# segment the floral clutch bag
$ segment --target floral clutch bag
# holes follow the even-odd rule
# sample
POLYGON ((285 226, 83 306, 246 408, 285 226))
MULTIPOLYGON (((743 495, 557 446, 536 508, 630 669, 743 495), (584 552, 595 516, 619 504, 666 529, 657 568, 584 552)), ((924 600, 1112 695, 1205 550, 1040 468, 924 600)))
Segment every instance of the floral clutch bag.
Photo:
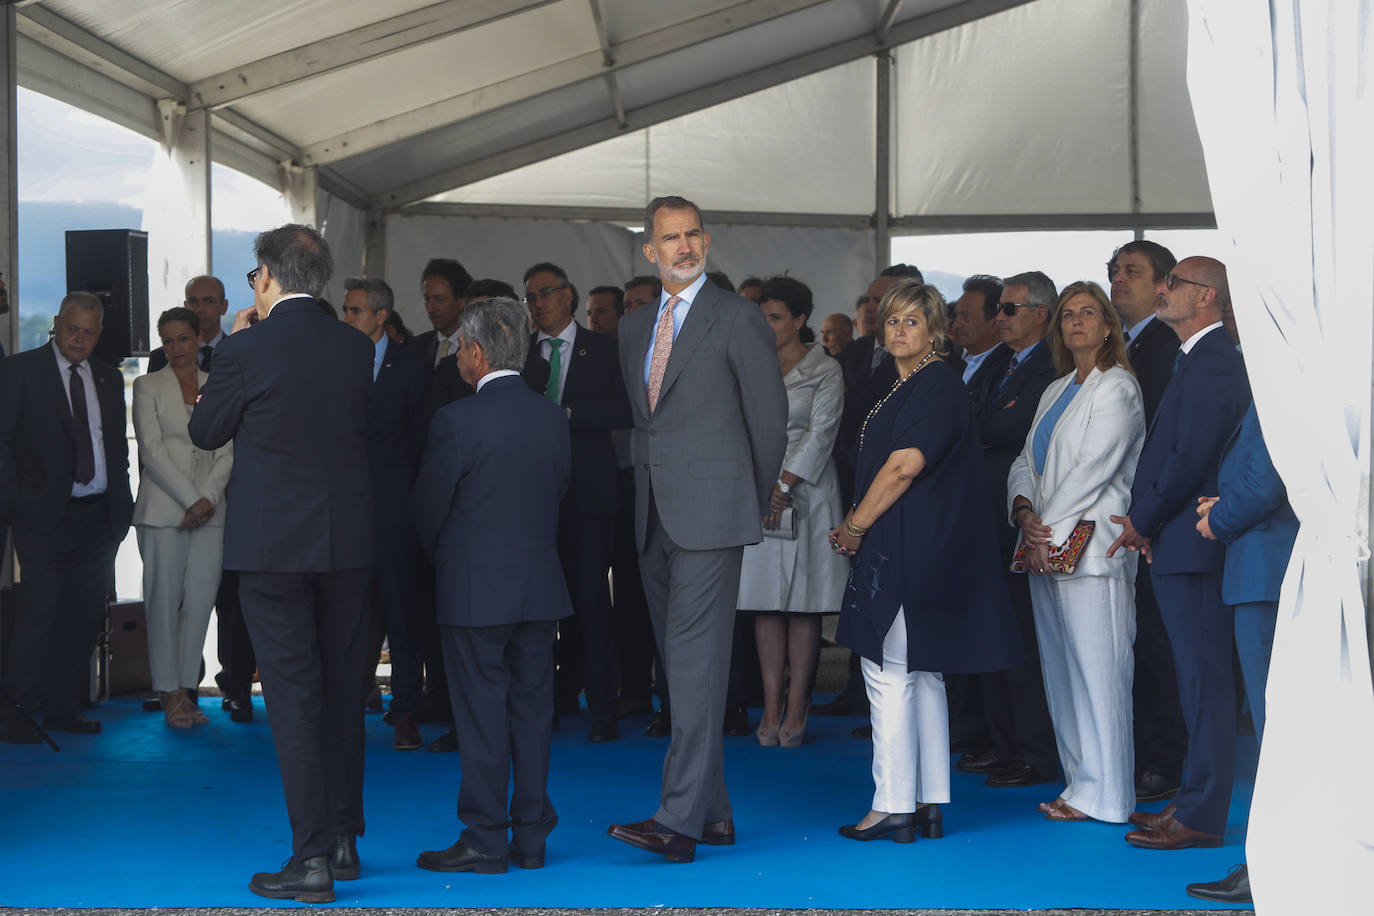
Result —
MULTIPOLYGON (((1061 546, 1051 546, 1049 553, 1049 571, 1062 574, 1073 574, 1076 570, 1081 557, 1095 530, 1096 522, 1091 520, 1079 520, 1068 539, 1061 546)), ((1026 559, 1028 551, 1023 532, 1018 539, 1017 547, 1010 565, 1010 571, 1017 573, 1027 573, 1026 559)))

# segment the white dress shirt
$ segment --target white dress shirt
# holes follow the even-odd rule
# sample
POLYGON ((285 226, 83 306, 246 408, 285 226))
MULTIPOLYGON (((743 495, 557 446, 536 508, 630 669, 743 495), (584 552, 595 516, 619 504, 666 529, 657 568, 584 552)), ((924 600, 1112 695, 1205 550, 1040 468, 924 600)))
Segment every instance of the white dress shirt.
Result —
POLYGON ((1187 355, 1200 339, 1215 329, 1223 327, 1223 323, 1219 321, 1207 326, 1194 334, 1181 344, 1180 349, 1183 354, 1187 355))
POLYGON ((518 371, 507 369, 505 370, 495 370, 488 373, 481 378, 478 382, 475 390, 479 392, 488 381, 508 376, 516 376, 520 374, 518 371))
MULTIPOLYGON (((691 308, 692 303, 706 282, 706 275, 704 271, 695 281, 675 296, 680 300, 673 308, 673 337, 675 341, 691 308)), ((659 307, 656 311, 655 330, 650 337, 650 343, 645 356, 643 375, 644 383, 647 389, 657 335, 656 329, 664 307, 673 296, 665 288, 661 294, 659 307)))
POLYGON ((540 330, 538 337, 538 343, 540 347, 540 355, 551 364, 552 346, 550 341, 555 337, 563 341, 560 350, 560 368, 557 391, 561 402, 564 392, 577 329, 577 323, 569 319, 568 324, 556 335, 549 335, 540 330))
MULTIPOLYGON (((100 405, 97 397, 93 374, 88 360, 77 364, 77 373, 83 383, 89 430, 93 446, 94 462, 94 476, 90 482, 83 484, 73 481, 71 497, 83 497, 103 493, 107 490, 108 482, 100 405)), ((64 392, 66 392, 71 410, 71 363, 53 341, 50 345, 55 356, 64 392)))

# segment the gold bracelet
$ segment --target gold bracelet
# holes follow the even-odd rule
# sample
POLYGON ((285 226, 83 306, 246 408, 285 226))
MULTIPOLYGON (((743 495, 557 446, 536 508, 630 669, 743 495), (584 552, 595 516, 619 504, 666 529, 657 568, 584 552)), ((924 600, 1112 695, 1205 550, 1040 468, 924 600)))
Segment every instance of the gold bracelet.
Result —
POLYGON ((864 537, 869 529, 860 527, 854 524, 851 516, 846 516, 843 526, 848 535, 857 539, 864 537))

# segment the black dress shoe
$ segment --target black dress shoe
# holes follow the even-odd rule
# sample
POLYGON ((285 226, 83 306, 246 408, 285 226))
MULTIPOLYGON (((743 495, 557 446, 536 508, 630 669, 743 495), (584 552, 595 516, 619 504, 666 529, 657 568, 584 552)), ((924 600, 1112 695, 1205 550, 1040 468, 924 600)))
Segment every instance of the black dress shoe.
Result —
POLYGON ((508 855, 509 860, 522 869, 539 869, 544 867, 545 861, 545 854, 542 849, 536 852, 521 851, 512 843, 508 855))
POLYGON ((1000 770, 1006 767, 1009 762, 994 752, 990 751, 980 754, 965 754, 955 763, 956 769, 962 772, 986 774, 1000 770))
POLYGON ((735 844, 735 829, 732 819, 704 824, 700 843, 715 846, 726 846, 735 844))
POLYGON ((395 720, 393 738, 393 750, 415 750, 424 746, 423 738, 412 715, 408 713, 398 714, 395 720))
POLYGON ((1023 761, 1013 761, 1003 768, 989 774, 985 782, 989 787, 1020 787, 1053 782, 1056 777, 1044 775, 1023 761))
POLYGON ((611 825, 606 833, 637 848, 662 856, 671 862, 684 863, 692 862, 697 841, 685 835, 676 832, 654 820, 649 820, 623 825, 611 825))
POLYGON ((145 712, 161 712, 163 709, 161 699, 156 696, 143 699, 141 706, 141 710, 145 712))
POLYGON ((360 875, 360 862, 356 847, 356 835, 341 835, 336 838, 334 850, 330 858, 330 872, 334 880, 348 881, 358 879, 360 875))
POLYGON ((588 741, 594 743, 600 743, 618 740, 619 736, 618 726, 615 719, 607 719, 594 722, 588 734, 588 741))
POLYGON ((424 851, 417 858, 417 865, 422 868, 438 872, 472 872, 480 874, 501 874, 507 872, 507 857, 487 855, 470 848, 460 840, 448 849, 440 851, 424 851))
POLYGON ((43 724, 44 729, 50 731, 62 731, 77 734, 91 735, 100 733, 102 729, 101 722, 89 719, 80 713, 75 713, 66 717, 44 717, 43 724))
POLYGON ((722 730, 723 735, 731 737, 743 737, 751 734, 748 712, 743 706, 735 706, 726 708, 722 730))
POLYGON ((278 873, 258 873, 250 880, 249 889, 260 896, 277 899, 292 899, 306 903, 326 903, 335 901, 335 896, 328 857, 322 855, 299 860, 292 858, 278 873))
POLYGON ((869 712, 869 705, 866 697, 854 696, 847 695, 842 693, 827 703, 811 706, 810 715, 825 716, 867 716, 869 712))
POLYGON ((839 834, 846 838, 861 841, 871 841, 891 837, 895 843, 911 843, 915 840, 911 813, 897 813, 888 815, 869 827, 861 829, 855 825, 844 825, 839 828, 839 834))
POLYGON ((428 748, 429 752, 442 753, 456 752, 458 749, 458 741, 455 728, 450 729, 429 743, 428 748))
POLYGON ((1181 785, 1181 776, 1164 774, 1148 770, 1144 770, 1138 774, 1135 783, 1136 798, 1138 802, 1147 802, 1163 800, 1171 798, 1178 792, 1181 785))
POLYGON ((1225 878, 1212 882, 1188 884, 1185 889, 1188 894, 1201 899, 1234 904, 1246 904, 1253 903, 1248 876, 1247 864, 1241 864, 1233 867, 1225 878))
POLYGON ((670 737, 672 730, 670 709, 661 706, 645 730, 645 736, 653 738, 670 737))
POLYGON ((222 688, 222 709, 227 710, 230 714, 231 721, 242 723, 251 722, 253 718, 253 710, 250 692, 246 690, 222 688))

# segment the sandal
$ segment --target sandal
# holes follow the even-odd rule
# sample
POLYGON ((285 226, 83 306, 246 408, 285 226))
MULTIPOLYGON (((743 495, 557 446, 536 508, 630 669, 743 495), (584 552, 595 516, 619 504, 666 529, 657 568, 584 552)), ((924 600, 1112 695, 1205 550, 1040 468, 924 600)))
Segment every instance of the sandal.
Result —
POLYGON ((168 726, 178 729, 190 728, 195 722, 195 718, 190 701, 182 690, 178 690, 170 692, 159 692, 159 697, 168 726))

